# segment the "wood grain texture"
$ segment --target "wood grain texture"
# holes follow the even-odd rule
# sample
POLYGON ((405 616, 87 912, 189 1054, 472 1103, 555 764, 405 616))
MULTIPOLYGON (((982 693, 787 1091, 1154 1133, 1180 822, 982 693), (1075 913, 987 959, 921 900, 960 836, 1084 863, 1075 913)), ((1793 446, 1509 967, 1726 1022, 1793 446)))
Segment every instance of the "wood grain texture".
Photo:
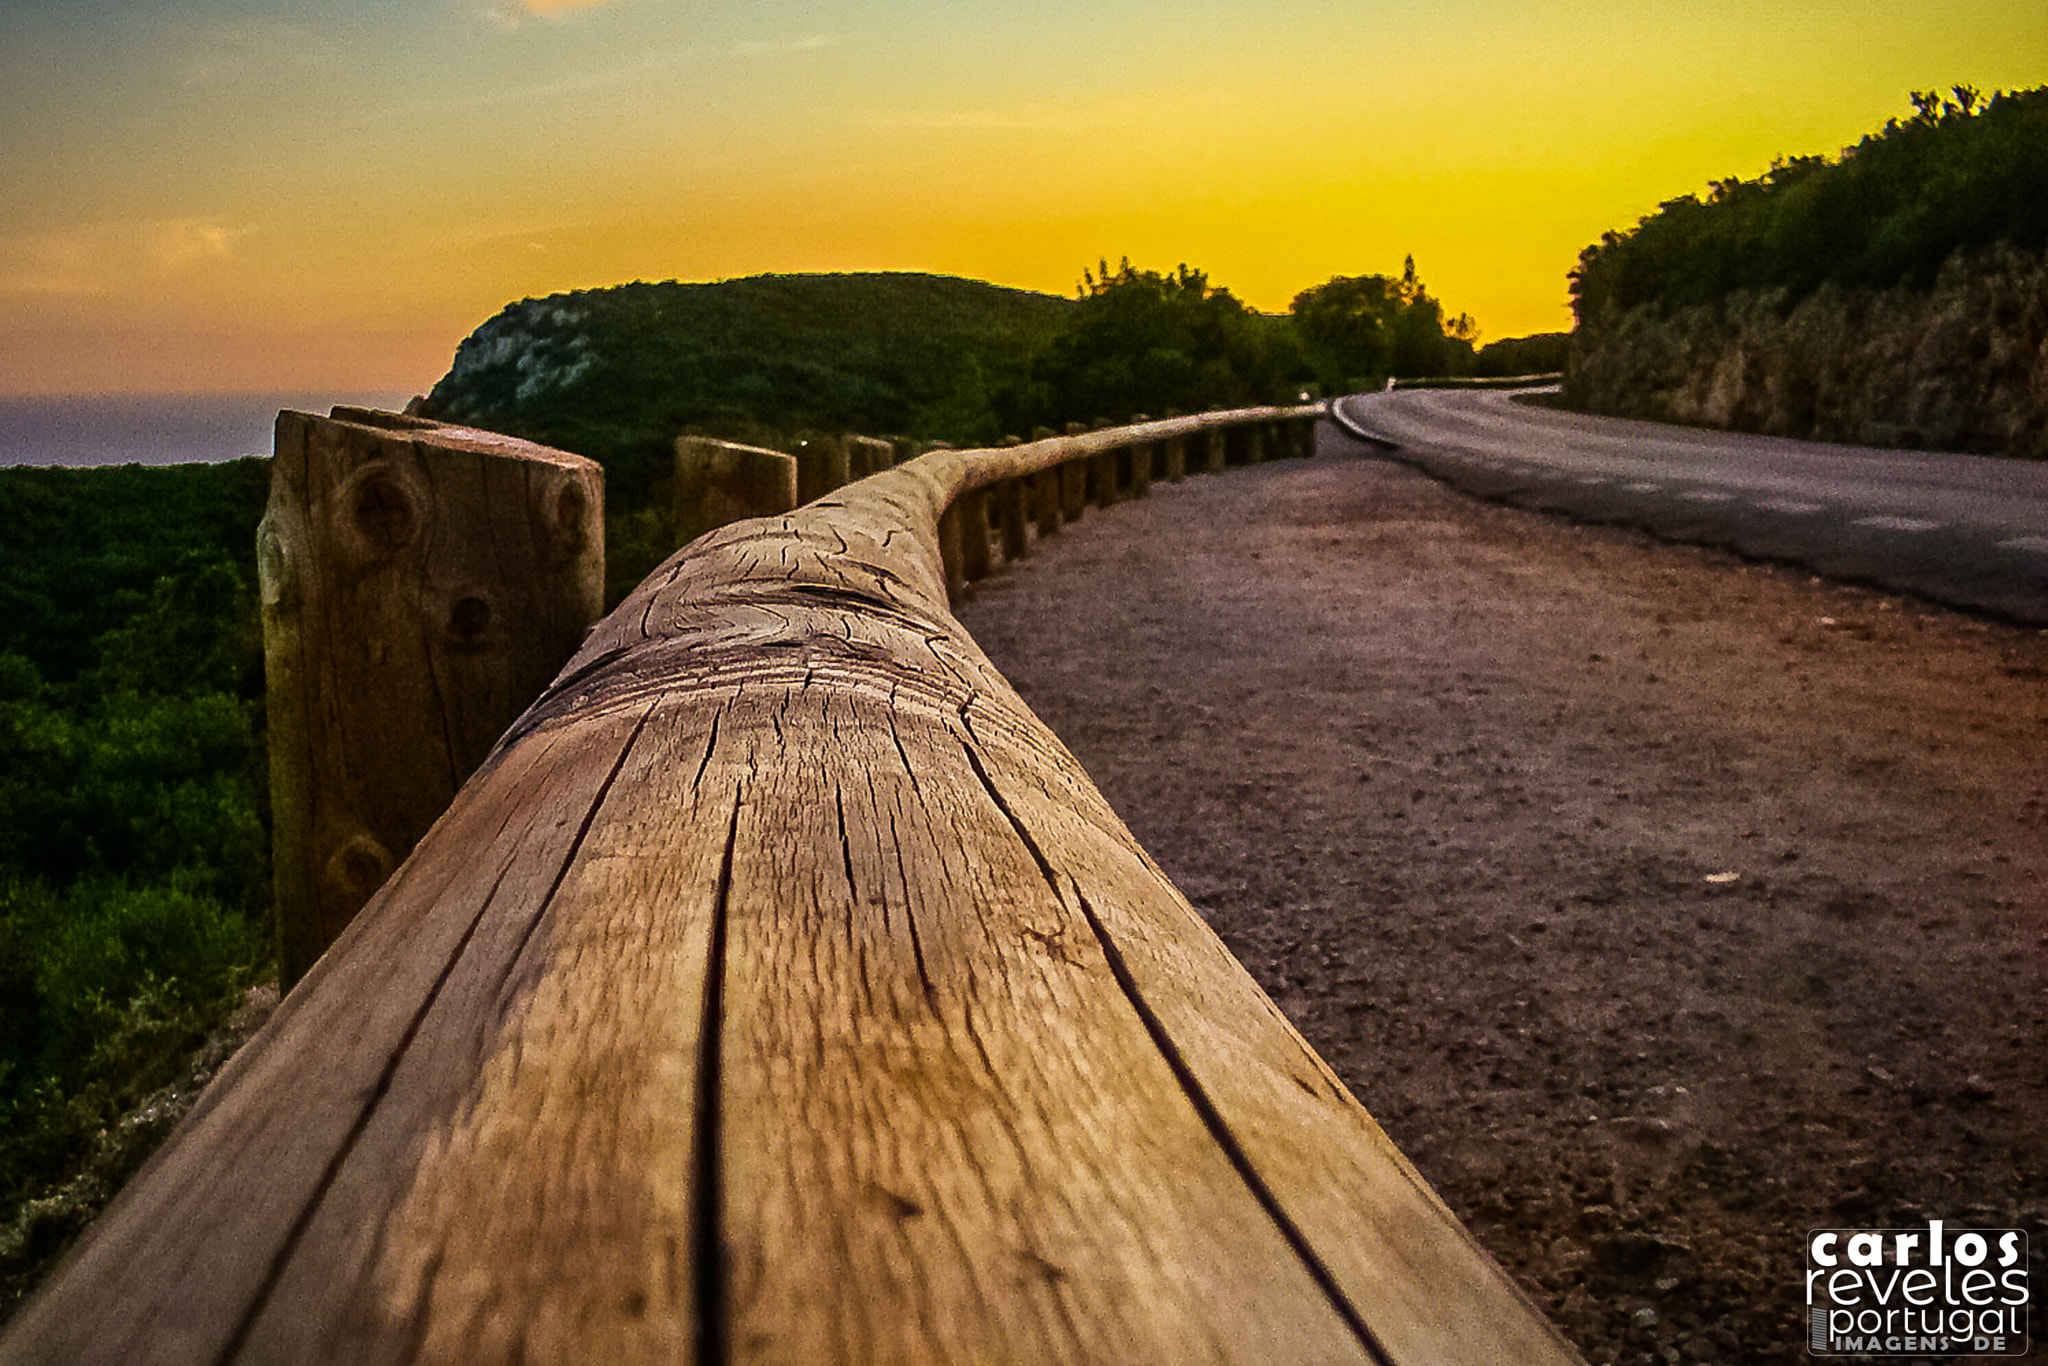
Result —
POLYGON ((999 525, 1002 551, 1006 561, 1025 558, 1030 552, 1030 521, 1028 483, 1022 477, 1007 477, 994 486, 995 517, 999 525))
POLYGON ((775 451, 703 437, 687 436, 675 440, 673 507, 677 545, 683 545, 707 531, 740 519, 784 513, 798 505, 798 463, 795 457, 775 451))
POLYGON ((1067 523, 1078 521, 1085 513, 1089 505, 1089 466, 1092 460, 1082 457, 1067 459, 1059 466, 1062 483, 1062 518, 1067 523))
POLYGON ((846 438, 836 435, 814 435, 798 443, 795 455, 798 471, 798 497, 801 502, 810 502, 848 483, 850 478, 851 458, 846 438))
POLYGON ((1035 511, 1035 527, 1040 538, 1057 535, 1065 522, 1065 504, 1062 477, 1058 470, 1045 470, 1029 477, 1035 511))
POLYGON ((1087 461, 1088 503, 1099 508, 1111 507, 1121 499, 1121 491, 1119 487, 1117 451, 1102 451, 1087 461))
POLYGON ((1190 438, 1186 433, 1168 437, 1163 441, 1164 461, 1163 477, 1172 482, 1181 482, 1187 477, 1187 451, 1190 438))
POLYGON ((666 564, 601 624, 438 824, 0 1344, 5 1362, 862 1363, 1559 1363, 1573 1360, 1147 857, 1082 772, 948 614, 940 519, 967 492, 1080 465, 1118 438, 1096 433, 991 452, 939 452, 861 481, 790 514, 712 531, 666 564))
POLYGON ((258 539, 266 659, 280 968, 287 986, 308 968, 438 816, 505 729, 552 678, 602 610, 602 471, 588 460, 506 437, 412 418, 342 408, 331 419, 286 411, 278 418, 270 500, 258 539))
POLYGON ((896 447, 885 439, 855 435, 845 438, 849 454, 849 476, 859 478, 893 467, 897 462, 896 447))
POLYGON ((963 493, 955 502, 961 521, 963 568, 966 580, 970 583, 987 577, 992 570, 994 549, 990 511, 990 491, 986 488, 978 488, 963 493))

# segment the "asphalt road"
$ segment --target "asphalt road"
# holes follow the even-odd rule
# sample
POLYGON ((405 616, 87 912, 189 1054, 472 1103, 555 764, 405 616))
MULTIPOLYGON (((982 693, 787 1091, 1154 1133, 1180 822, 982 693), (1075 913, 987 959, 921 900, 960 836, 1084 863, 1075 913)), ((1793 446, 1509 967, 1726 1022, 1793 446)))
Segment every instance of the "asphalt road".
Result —
POLYGON ((1338 424, 1467 493, 1589 520, 1634 526, 1663 538, 1710 545, 2024 624, 2048 627, 2048 463, 1966 455, 1844 446, 1579 415, 1518 401, 1504 391, 1416 390, 1350 396, 1332 405, 1338 424))

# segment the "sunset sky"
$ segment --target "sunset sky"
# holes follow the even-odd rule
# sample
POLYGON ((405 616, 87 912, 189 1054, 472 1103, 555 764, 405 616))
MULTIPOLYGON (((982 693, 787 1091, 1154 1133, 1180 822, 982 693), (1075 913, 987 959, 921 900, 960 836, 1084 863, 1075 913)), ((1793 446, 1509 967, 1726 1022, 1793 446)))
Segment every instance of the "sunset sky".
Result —
POLYGON ((1588 241, 1715 177, 1759 174, 1775 155, 1833 151, 1908 109, 1907 91, 1969 82, 1989 91, 2048 82, 2048 4, 2037 0, 798 0, 0 0, 0 393, 424 389, 445 370, 458 341, 506 301, 644 278, 705 280, 770 271, 925 270, 1068 294, 1100 257, 1162 270, 1184 260, 1267 311, 1332 275, 1395 271, 1411 251, 1432 291, 1494 338, 1567 326, 1565 274, 1588 241))

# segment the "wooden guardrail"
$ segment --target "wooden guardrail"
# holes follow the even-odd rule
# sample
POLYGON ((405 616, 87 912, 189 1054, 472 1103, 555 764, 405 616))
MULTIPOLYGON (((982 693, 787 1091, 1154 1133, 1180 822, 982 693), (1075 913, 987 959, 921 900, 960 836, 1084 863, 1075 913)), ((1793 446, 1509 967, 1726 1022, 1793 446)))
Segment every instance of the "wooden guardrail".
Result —
POLYGON ((1312 411, 1250 409, 975 452, 937 452, 843 488, 787 515, 724 526, 672 558, 601 624, 425 837, 0 1342, 4 1362, 884 1363, 1563 1362, 1574 1359, 1210 931, 947 611, 948 584, 1025 522, 1056 527, 1075 488, 1102 502, 1134 492, 1138 474, 1259 452, 1228 432, 1300 430, 1312 411))

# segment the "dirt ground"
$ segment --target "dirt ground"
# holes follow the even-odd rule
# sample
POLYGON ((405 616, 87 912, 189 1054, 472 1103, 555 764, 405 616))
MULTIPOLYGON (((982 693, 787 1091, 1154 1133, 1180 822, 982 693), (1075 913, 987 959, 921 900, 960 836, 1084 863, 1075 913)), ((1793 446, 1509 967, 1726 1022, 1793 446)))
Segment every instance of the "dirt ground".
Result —
POLYGON ((2048 1220, 2048 638, 1701 550, 1471 501, 1329 434, 1320 457, 1192 480, 1084 520, 978 588, 962 616, 981 645, 1078 756, 1145 845, 1456 1210, 1592 1363, 1804 1361, 1804 1241, 1809 1228, 2018 1227, 2030 1232, 2037 1337, 2048 1220))

